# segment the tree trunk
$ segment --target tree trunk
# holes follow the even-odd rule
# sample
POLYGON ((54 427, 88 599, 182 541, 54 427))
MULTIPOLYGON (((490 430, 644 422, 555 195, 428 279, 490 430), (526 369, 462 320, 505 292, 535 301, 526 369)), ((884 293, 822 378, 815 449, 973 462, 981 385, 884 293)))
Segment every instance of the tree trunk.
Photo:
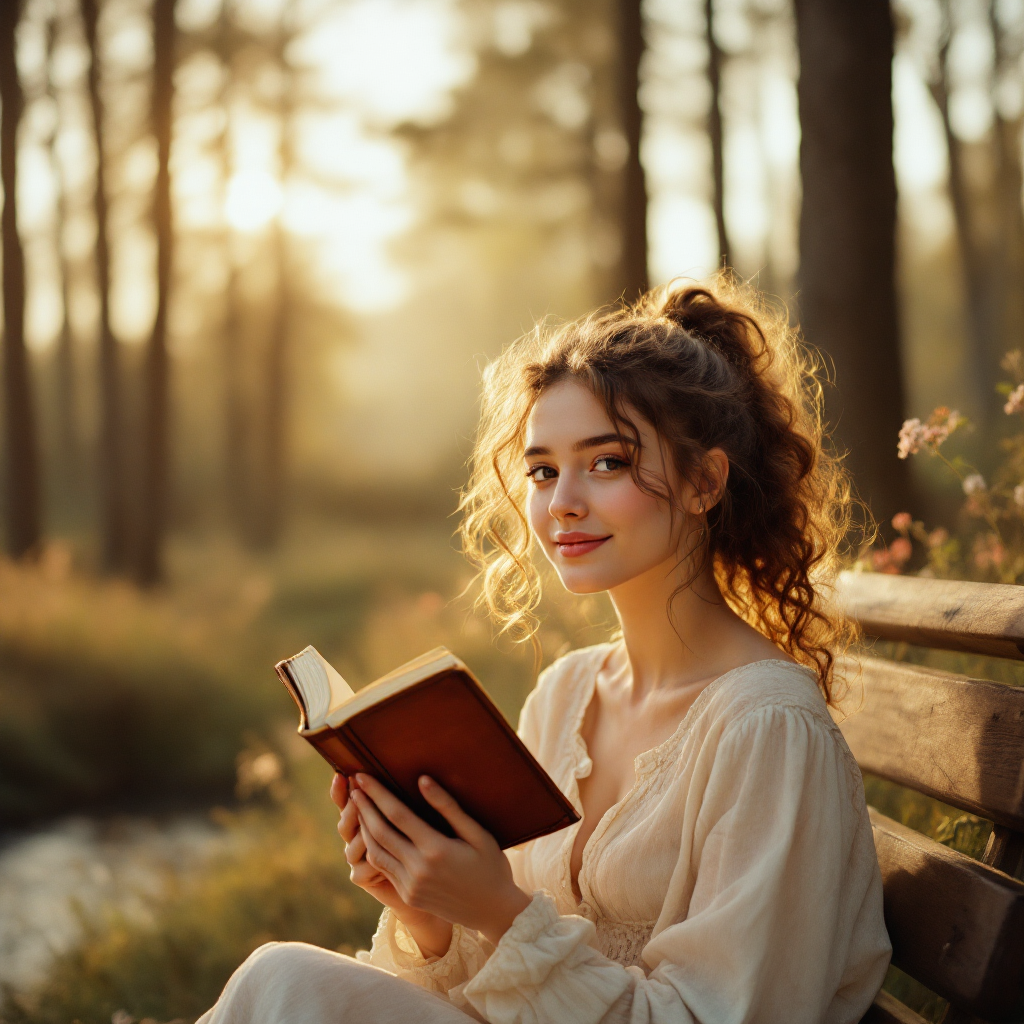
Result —
MULTIPOLYGON (((265 386, 265 426, 261 488, 263 497, 260 519, 255 525, 254 540, 259 546, 268 547, 278 542, 284 523, 287 483, 288 429, 290 418, 290 357, 293 305, 288 238, 279 212, 273 227, 273 245, 277 269, 277 292, 267 351, 265 386)), ((295 0, 288 0, 282 14, 282 24, 278 42, 278 58, 284 78, 279 107, 279 174, 282 187, 286 187, 293 173, 295 160, 294 118, 295 112, 295 72, 287 59, 287 50, 294 33, 292 22, 296 6, 295 0)))
POLYGON ((720 266, 732 266, 731 249, 725 220, 724 199, 724 151, 721 106, 721 78, 722 54, 714 35, 714 0, 705 0, 705 24, 708 55, 707 64, 707 77, 710 90, 710 99, 707 122, 707 129, 712 151, 713 203, 716 221, 720 266))
POLYGON ((896 439, 905 412, 895 272, 896 184, 892 156, 893 120, 891 93, 893 26, 888 0, 797 0, 795 7, 800 68, 798 95, 802 133, 800 151, 803 197, 800 226, 800 303, 802 324, 808 342, 822 350, 835 366, 835 386, 826 397, 827 413, 858 490, 880 521, 907 506, 911 496, 908 466, 896 458, 896 439))
POLYGON ((260 520, 255 526, 254 540, 260 547, 270 547, 278 541, 284 524, 284 513, 286 504, 288 432, 291 393, 290 388, 289 359, 292 305, 288 243, 284 228, 278 219, 274 226, 274 248, 278 275, 276 301, 267 352, 265 394, 266 398, 262 485, 263 500, 260 520))
POLYGON ((117 571, 127 567, 128 535, 122 432, 123 417, 118 346, 110 323, 110 251, 108 229, 104 109, 100 86, 100 61, 97 32, 99 12, 97 0, 80 0, 81 17, 90 59, 87 74, 87 88, 92 118, 96 152, 94 203, 96 226, 96 268, 99 305, 99 377, 100 423, 98 459, 102 561, 107 571, 117 571))
MULTIPOLYGON (((1004 350, 1019 347, 1015 335, 1024 322, 1024 205, 1022 201, 1024 178, 1021 149, 1024 118, 1020 113, 1009 119, 1004 116, 993 96, 998 209, 999 242, 1003 258, 995 260, 994 283, 998 291, 1000 316, 998 326, 996 356, 1001 356, 1004 350)), ((995 54, 995 70, 993 86, 998 85, 1000 74, 1015 75, 1020 52, 1009 52, 1003 29, 998 17, 996 0, 990 0, 989 16, 995 54)))
POLYGON ((169 378, 167 330, 172 270, 173 236, 169 162, 173 130, 173 80, 175 61, 175 0, 153 0, 153 33, 154 55, 151 119, 158 152, 158 165, 153 204, 153 217, 157 243, 157 311, 146 354, 145 389, 144 451, 140 516, 140 530, 136 576, 139 583, 146 586, 156 584, 162 577, 162 548, 167 519, 168 486, 169 378))
POLYGON ((23 95, 16 64, 16 31, 22 7, 20 0, 8 0, 0 5, 0 174, 3 187, 2 235, 4 324, 3 352, 7 495, 7 550, 12 557, 21 557, 35 551, 41 539, 39 466, 29 364, 24 335, 25 277, 23 253, 17 227, 17 149, 19 125, 23 109, 23 95))
POLYGON ((48 147, 50 162, 56 186, 55 246, 57 253, 60 282, 62 322, 55 355, 56 459, 62 491, 71 505, 77 505, 82 493, 82 444, 80 435, 78 393, 74 339, 69 317, 69 283, 70 271, 64 239, 67 216, 66 182, 57 146, 61 125, 59 99, 53 75, 53 59, 59 21, 54 16, 47 25, 47 93, 54 104, 56 115, 48 147))
MULTIPOLYGON (((249 478, 248 427, 243 380, 244 342, 241 314, 239 273, 233 249, 233 233, 230 225, 225 225, 223 241, 224 257, 228 270, 222 330, 222 351, 224 414, 224 463, 225 503, 232 525, 244 538, 249 539, 252 529, 251 487, 249 478)), ((220 100, 224 113, 223 127, 218 142, 222 188, 222 205, 226 202, 228 184, 234 171, 231 149, 230 127, 231 87, 234 73, 233 54, 233 5, 230 0, 222 0, 218 31, 218 51, 225 70, 220 100)))
POLYGON ((619 19, 619 97, 622 129, 628 144, 628 154, 623 170, 621 277, 623 296, 632 301, 648 288, 647 251, 647 212, 648 200, 644 170, 640 158, 643 118, 639 98, 640 69, 645 49, 641 0, 617 0, 619 19))
POLYGON ((948 59, 951 30, 948 0, 942 0, 940 7, 943 23, 943 38, 937 58, 935 76, 929 83, 929 89, 940 114, 947 148, 948 164, 948 190, 953 213, 965 295, 968 334, 972 348, 964 360, 965 379, 963 388, 969 395, 973 414, 982 424, 991 419, 991 391, 995 325, 990 299, 986 257, 973 214, 964 165, 963 145, 952 130, 949 110, 948 59))

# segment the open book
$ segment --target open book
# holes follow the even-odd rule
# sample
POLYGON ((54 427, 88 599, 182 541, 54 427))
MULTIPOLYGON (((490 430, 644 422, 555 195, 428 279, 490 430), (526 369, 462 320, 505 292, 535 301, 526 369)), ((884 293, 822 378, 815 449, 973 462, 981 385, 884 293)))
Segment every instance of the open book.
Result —
POLYGON ((456 798, 462 808, 493 835, 503 849, 554 832, 579 820, 579 815, 511 728, 465 664, 445 648, 436 648, 355 692, 312 646, 278 664, 275 669, 300 709, 300 732, 340 774, 363 772, 377 778, 417 814, 446 835, 453 835, 449 825, 421 796, 417 779, 426 773, 456 798))

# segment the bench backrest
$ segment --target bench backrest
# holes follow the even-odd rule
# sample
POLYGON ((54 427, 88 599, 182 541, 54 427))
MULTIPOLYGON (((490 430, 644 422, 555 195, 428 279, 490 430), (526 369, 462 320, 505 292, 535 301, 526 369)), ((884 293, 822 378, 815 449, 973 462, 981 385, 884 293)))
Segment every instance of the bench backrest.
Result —
MULTIPOLYGON (((943 1024, 962 1024, 974 1020, 998 1022, 1024 1019, 1024 806, 1024 689, 867 656, 851 667, 851 704, 860 708, 839 724, 862 769, 995 823, 982 860, 972 860, 870 809, 884 888, 886 922, 893 945, 893 964, 950 1002, 943 1024)), ((936 580, 867 573, 843 573, 839 592, 846 611, 870 637, 1024 661, 1024 587, 936 580)), ((909 1024, 922 1019, 883 992, 864 1022, 909 1024)))

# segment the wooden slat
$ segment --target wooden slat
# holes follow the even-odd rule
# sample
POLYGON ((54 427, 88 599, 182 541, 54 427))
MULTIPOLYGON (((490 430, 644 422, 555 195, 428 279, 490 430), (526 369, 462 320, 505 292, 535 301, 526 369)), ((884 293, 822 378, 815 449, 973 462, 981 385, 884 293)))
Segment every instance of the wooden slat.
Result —
POLYGON ((884 991, 880 991, 865 1016, 861 1019, 860 1024, 927 1024, 924 1018, 904 1005, 884 991))
POLYGON ((958 1007, 991 1022, 1012 1021, 1024 1013, 1024 883, 949 849, 870 809, 875 843, 883 880, 886 924, 893 946, 893 964, 958 1007))
POLYGON ((843 572, 839 580, 839 598, 848 615, 856 620, 869 636, 933 647, 971 652, 1024 661, 1024 587, 1016 586, 927 579, 884 574, 843 572))
POLYGON ((875 658, 862 658, 843 666, 852 685, 840 708, 850 716, 840 721, 840 727, 862 769, 1019 831, 1024 827, 1024 689, 875 658))

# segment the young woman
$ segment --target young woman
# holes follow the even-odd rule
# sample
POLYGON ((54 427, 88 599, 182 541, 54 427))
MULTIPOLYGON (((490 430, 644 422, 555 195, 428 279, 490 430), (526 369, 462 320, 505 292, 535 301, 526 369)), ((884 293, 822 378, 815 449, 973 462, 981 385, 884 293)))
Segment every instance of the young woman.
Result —
POLYGON ((459 838, 447 839, 415 816, 370 777, 336 778, 332 789, 353 880, 386 906, 370 951, 354 959, 300 944, 271 944, 256 951, 236 973, 203 1024, 463 1023, 471 1018, 498 1024, 777 1024, 858 1022, 882 983, 891 950, 883 922, 881 885, 859 770, 831 717, 834 655, 846 628, 822 599, 849 519, 849 491, 841 468, 824 450, 814 381, 786 324, 723 276, 706 286, 658 290, 628 309, 591 317, 516 342, 489 370, 463 529, 468 554, 482 563, 485 599, 498 620, 528 633, 540 590, 531 551, 542 551, 569 592, 609 592, 622 628, 618 640, 564 656, 542 674, 520 717, 521 737, 583 815, 578 825, 506 852, 433 781, 421 779, 422 793, 450 822, 459 838))

